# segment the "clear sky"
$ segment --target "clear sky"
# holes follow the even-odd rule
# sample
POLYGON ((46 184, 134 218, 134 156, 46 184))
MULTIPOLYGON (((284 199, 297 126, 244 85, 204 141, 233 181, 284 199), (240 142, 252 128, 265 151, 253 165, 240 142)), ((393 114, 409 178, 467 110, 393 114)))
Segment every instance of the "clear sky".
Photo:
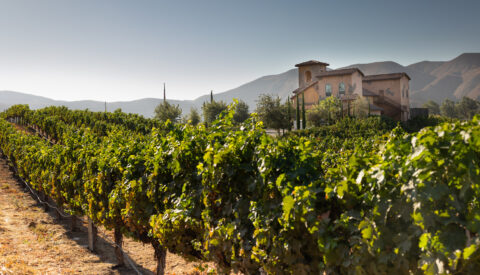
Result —
POLYGON ((359 63, 390 60, 406 65, 424 60, 449 60, 464 52, 480 52, 480 1, 452 0, 393 1, 379 0, 326 1, 276 0, 173 0, 169 1, 137 0, 0 0, 0 90, 13 90, 65 100, 91 99, 113 101, 162 96, 163 82, 167 82, 167 97, 175 99, 193 99, 212 90, 216 93, 233 88, 264 75, 280 73, 293 68, 296 63, 311 59, 327 62, 334 68, 359 63))

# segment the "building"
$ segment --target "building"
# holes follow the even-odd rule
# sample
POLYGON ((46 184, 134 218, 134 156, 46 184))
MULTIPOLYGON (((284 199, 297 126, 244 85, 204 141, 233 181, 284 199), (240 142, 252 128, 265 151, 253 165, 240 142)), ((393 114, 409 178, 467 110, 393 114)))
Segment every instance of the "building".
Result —
POLYGON ((293 91, 292 99, 295 105, 297 98, 304 98, 305 102, 305 108, 310 109, 321 100, 327 97, 332 96, 338 97, 342 103, 342 109, 345 115, 352 115, 354 101, 362 97, 367 98, 369 105, 369 115, 383 115, 388 116, 394 119, 403 121, 408 120, 410 116, 409 97, 409 85, 410 77, 405 73, 398 73, 374 75, 369 75, 365 76, 362 71, 357 68, 353 68, 333 70, 326 70, 329 64, 313 60, 294 65, 298 68, 299 76, 299 88, 293 91))

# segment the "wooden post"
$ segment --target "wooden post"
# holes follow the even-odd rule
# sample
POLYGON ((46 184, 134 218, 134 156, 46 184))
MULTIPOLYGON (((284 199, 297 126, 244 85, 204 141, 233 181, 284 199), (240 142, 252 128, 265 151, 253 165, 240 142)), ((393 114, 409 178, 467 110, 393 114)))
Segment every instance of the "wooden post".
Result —
POLYGON ((49 208, 47 204, 48 198, 44 192, 41 192, 40 194, 40 198, 42 202, 43 200, 43 205, 44 211, 48 212, 49 210, 49 208))
POLYGON ((96 252, 97 231, 97 229, 93 222, 89 217, 88 220, 88 246, 90 251, 95 252, 96 252))
POLYGON ((154 249, 154 256, 157 262, 157 269, 155 274, 158 275, 163 275, 165 274, 166 262, 166 249, 160 245, 157 241, 153 241, 152 245, 154 249))
POLYGON ((123 236, 119 226, 116 226, 114 230, 114 240, 116 245, 115 248, 115 253, 117 260, 117 265, 119 266, 123 266, 125 265, 123 252, 122 251, 121 249, 123 240, 123 236))
POLYGON ((76 216, 72 215, 71 218, 71 228, 70 228, 73 233, 76 229, 76 224, 77 220, 76 216))
POLYGON ((62 218, 62 216, 60 210, 55 209, 56 216, 57 220, 61 220, 62 218))

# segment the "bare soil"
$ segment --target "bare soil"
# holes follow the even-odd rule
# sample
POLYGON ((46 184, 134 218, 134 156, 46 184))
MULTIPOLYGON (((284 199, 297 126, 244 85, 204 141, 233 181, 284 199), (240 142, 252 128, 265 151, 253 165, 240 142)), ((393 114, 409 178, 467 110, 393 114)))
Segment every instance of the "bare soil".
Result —
MULTIPOLYGON (((107 242, 99 235, 97 242, 97 253, 92 253, 87 249, 88 240, 86 224, 78 220, 77 228, 73 233, 70 229, 70 218, 59 219, 54 210, 45 211, 21 182, 15 179, 7 164, 6 159, 0 158, 0 274, 136 274, 130 267, 117 267, 113 246, 107 242)), ((142 274, 152 274, 155 270, 154 252, 151 245, 143 244, 130 239, 124 238, 124 248, 142 274)), ((167 253, 166 274, 205 274, 206 270, 201 272, 199 266, 207 267, 208 270, 213 270, 213 265, 199 262, 188 262, 178 255, 167 253)), ((107 232, 108 239, 113 240, 113 232, 107 232)), ((99 231, 105 231, 101 227, 99 231)))

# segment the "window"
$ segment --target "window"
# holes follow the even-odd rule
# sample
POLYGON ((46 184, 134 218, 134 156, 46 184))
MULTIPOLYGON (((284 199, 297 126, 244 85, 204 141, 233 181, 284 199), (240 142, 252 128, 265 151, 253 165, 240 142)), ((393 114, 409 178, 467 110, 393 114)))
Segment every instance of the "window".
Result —
POLYGON ((344 95, 345 93, 345 85, 342 81, 339 85, 339 93, 340 95, 344 95))
POLYGON ((307 83, 311 81, 312 77, 312 75, 310 71, 306 71, 305 74, 305 78, 307 83))
POLYGON ((326 84, 325 89, 326 93, 326 97, 328 97, 332 95, 332 88, 330 84, 326 84))

